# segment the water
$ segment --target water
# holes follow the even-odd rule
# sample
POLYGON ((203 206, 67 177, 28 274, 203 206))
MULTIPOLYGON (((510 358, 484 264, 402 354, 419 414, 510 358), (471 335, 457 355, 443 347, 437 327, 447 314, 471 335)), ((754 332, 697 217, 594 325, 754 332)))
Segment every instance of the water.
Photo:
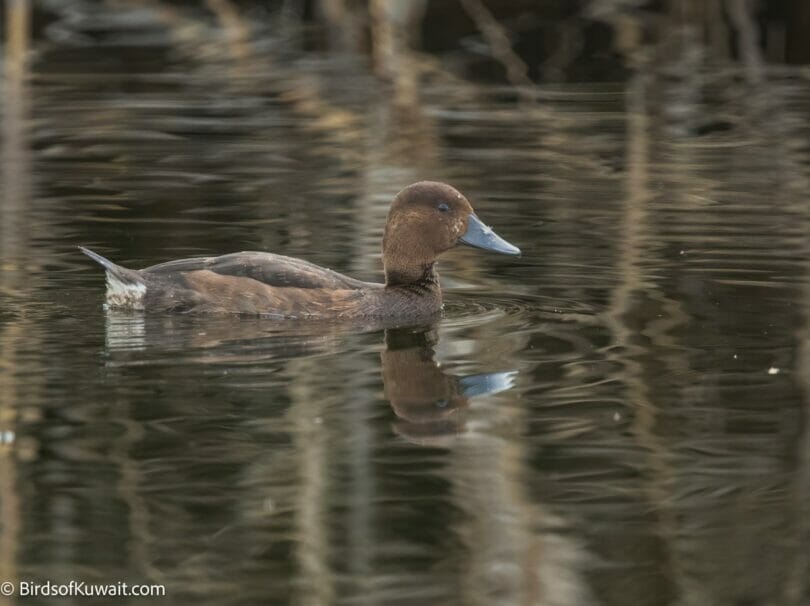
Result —
MULTIPOLYGON (((159 603, 248 604, 809 604, 810 402, 809 75, 805 68, 710 61, 683 50, 659 62, 638 60, 621 80, 543 84, 531 90, 465 81, 407 55, 403 66, 427 70, 418 103, 374 80, 363 57, 299 50, 296 31, 259 28, 244 45, 189 9, 88 8, 78 4, 36 36, 28 86, 6 76, 3 100, 4 156, 0 289, 0 580, 156 583, 167 587, 159 603), (84 244, 127 266, 140 267, 183 256, 250 250, 283 251, 370 281, 380 277, 379 244, 389 200, 402 186, 425 177, 446 180, 468 195, 481 218, 525 252, 519 260, 454 249, 439 264, 448 305, 435 325, 393 328, 282 324, 250 318, 162 316, 104 312, 102 273, 75 249, 84 244)), ((19 599, 19 603, 66 603, 64 598, 19 599)))

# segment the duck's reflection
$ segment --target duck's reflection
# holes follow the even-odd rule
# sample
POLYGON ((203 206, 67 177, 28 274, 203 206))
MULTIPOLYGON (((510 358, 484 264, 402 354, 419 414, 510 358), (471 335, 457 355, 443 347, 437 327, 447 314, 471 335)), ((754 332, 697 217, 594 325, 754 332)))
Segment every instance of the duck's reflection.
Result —
POLYGON ((477 374, 460 377, 445 372, 435 358, 435 346, 438 340, 438 334, 435 328, 423 329, 388 329, 385 335, 385 348, 381 355, 384 393, 398 419, 394 424, 395 433, 414 443, 429 445, 443 445, 450 439, 466 430, 466 414, 471 398, 497 393, 511 388, 514 383, 516 371, 477 374))
MULTIPOLYGON (((183 352, 180 356, 190 363, 241 364, 271 360, 286 360, 314 355, 341 353, 346 337, 356 331, 356 327, 333 325, 282 326, 265 320, 219 317, 202 321, 196 318, 164 316, 152 318, 139 314, 108 311, 106 319, 106 343, 108 351, 123 354, 136 352, 139 360, 118 356, 109 362, 112 366, 143 365, 141 357, 146 350, 160 359, 162 351, 183 352)), ((438 341, 437 326, 414 328, 386 328, 384 335, 385 346, 381 356, 381 371, 385 396, 397 418, 393 425, 396 433, 411 442, 428 445, 444 445, 455 436, 467 430, 466 413, 472 399, 510 389, 514 384, 516 371, 485 373, 460 376, 447 373, 436 359, 435 349, 438 341)))

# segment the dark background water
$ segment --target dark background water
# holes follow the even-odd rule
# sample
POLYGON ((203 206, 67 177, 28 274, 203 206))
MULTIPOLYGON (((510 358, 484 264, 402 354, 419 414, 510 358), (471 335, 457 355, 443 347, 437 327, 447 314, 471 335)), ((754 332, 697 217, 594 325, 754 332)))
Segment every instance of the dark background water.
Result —
MULTIPOLYGON (((810 81, 806 2, 486 2, 372 2, 371 10, 345 2, 194 3, 6 1, 4 27, 2 206, 0 219, 0 580, 164 583, 168 596, 130 603, 283 604, 803 605, 810 603, 810 382, 810 81), (185 256, 252 250, 283 251, 368 280, 380 278, 379 244, 390 198, 405 184, 425 178, 447 180, 469 196, 481 217, 525 252, 519 260, 454 249, 440 261, 448 306, 436 324, 385 330, 281 324, 253 318, 158 316, 104 312, 102 273, 74 248, 81 243, 133 268, 185 256)), ((87 599, 20 599, 18 603, 79 603, 87 599)))

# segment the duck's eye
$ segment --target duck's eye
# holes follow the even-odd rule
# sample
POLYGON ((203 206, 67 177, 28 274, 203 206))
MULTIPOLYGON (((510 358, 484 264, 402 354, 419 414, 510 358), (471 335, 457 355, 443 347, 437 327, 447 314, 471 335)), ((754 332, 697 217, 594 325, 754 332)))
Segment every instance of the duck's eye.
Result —
POLYGON ((450 209, 449 205, 443 202, 438 204, 437 208, 439 211, 444 213, 449 211, 450 209))

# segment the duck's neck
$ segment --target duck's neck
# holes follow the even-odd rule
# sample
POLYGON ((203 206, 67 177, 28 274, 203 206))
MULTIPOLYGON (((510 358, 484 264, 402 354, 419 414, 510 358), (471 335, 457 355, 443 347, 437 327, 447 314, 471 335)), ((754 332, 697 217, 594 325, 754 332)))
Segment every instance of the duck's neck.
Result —
POLYGON ((385 284, 386 288, 414 288, 435 291, 439 291, 439 281, 438 274, 435 267, 436 263, 434 261, 428 263, 411 265, 399 267, 389 267, 386 263, 385 270, 385 284))

